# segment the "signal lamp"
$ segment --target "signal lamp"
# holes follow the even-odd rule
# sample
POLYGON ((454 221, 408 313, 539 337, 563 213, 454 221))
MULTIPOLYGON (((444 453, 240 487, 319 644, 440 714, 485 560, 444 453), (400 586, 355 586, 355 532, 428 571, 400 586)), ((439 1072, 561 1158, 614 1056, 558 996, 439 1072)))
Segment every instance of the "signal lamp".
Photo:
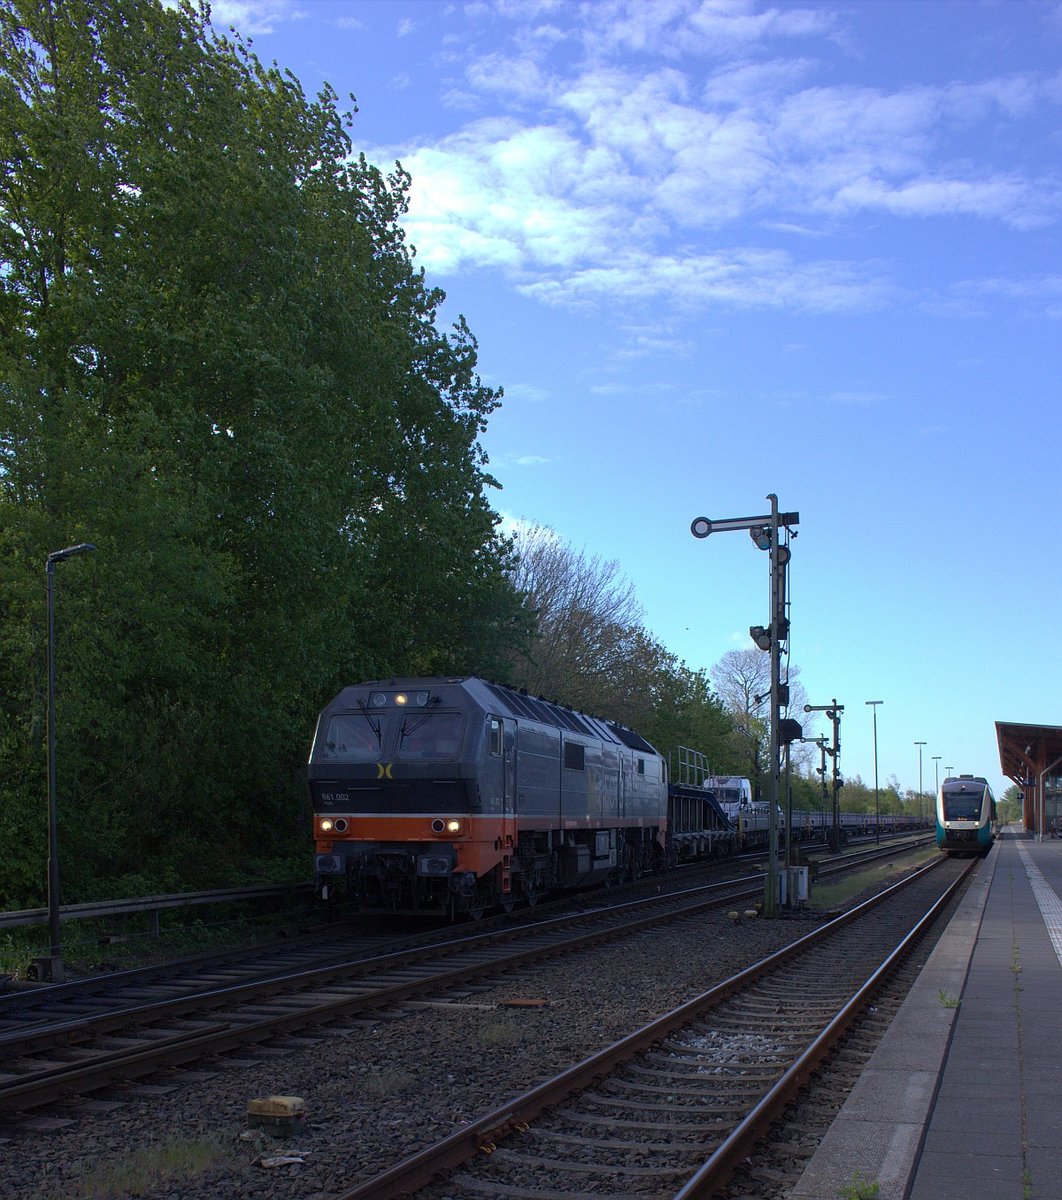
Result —
POLYGON ((797 721, 791 718, 784 718, 778 721, 778 739, 780 744, 788 744, 802 738, 802 727, 797 721))
POLYGON ((769 651, 771 647, 771 635, 770 630, 760 626, 752 626, 749 630, 750 636, 759 649, 765 651, 769 651))

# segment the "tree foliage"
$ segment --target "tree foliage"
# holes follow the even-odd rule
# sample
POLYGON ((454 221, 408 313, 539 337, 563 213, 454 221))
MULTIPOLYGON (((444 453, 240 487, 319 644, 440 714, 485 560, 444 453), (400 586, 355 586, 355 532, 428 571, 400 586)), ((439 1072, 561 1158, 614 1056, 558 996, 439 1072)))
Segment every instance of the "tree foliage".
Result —
POLYGON ((0 904, 38 901, 42 890, 45 702, 44 560, 49 551, 88 540, 98 551, 56 567, 61 843, 67 897, 85 897, 98 880, 178 867, 187 884, 244 869, 268 849, 295 844, 302 807, 296 782, 317 707, 344 682, 394 673, 473 670, 502 676, 527 623, 509 577, 510 557, 485 493, 492 484, 477 440, 500 397, 477 378, 475 339, 462 321, 447 335, 435 323, 442 297, 415 268, 400 226, 409 181, 399 166, 387 175, 352 153, 348 120, 330 89, 311 101, 291 75, 261 64, 240 41, 211 35, 201 12, 146 0, 0 0, 0 826, 9 854, 0 870, 0 904))

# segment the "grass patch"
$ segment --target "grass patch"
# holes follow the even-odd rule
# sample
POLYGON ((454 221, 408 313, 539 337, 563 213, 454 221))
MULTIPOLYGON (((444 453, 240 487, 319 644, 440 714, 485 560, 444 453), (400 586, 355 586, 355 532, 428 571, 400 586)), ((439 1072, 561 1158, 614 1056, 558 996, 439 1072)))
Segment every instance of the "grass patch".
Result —
POLYGON ((863 892, 878 891, 896 882, 908 872, 928 861, 939 856, 939 851, 934 847, 917 850, 890 862, 853 872, 835 883, 815 883, 811 899, 816 909, 830 909, 840 907, 863 892))
POLYGON ((851 1184, 838 1193, 841 1200, 873 1200, 880 1194, 880 1187, 879 1182, 866 1180, 858 1170, 854 1174, 851 1184))
POLYGON ((239 1156, 231 1146, 216 1138, 173 1138, 135 1152, 114 1163, 98 1163, 87 1167, 80 1173, 46 1185, 37 1195, 37 1200, 123 1200, 127 1197, 145 1194, 162 1187, 191 1183, 215 1167, 236 1161, 239 1156))
POLYGON ((358 1082, 358 1090, 361 1095, 373 1099, 382 1099, 402 1093, 413 1081, 412 1076, 407 1072, 394 1068, 388 1067, 371 1074, 362 1075, 358 1082))
POLYGON ((526 1034, 523 1023, 517 1020, 508 1012, 493 1013, 479 1025, 478 1040, 483 1046, 510 1046, 520 1044, 526 1034))

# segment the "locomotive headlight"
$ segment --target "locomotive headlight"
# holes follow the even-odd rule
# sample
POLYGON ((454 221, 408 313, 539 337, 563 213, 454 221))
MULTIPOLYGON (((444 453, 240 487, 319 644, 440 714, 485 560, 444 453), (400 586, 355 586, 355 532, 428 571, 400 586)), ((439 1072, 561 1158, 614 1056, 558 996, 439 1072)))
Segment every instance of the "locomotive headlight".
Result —
POLYGON ((447 833, 454 835, 460 834, 462 830, 462 826, 460 821, 456 819, 450 819, 446 821, 445 829, 447 833))
POLYGON ((325 833, 331 832, 333 829, 333 821, 328 818, 321 818, 319 821, 319 828, 320 832, 325 833))

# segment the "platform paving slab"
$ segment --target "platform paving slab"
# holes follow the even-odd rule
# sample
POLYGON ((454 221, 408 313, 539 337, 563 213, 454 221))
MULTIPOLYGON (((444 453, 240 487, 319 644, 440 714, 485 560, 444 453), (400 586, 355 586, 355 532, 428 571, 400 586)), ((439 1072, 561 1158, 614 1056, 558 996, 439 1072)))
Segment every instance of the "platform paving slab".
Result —
POLYGON ((990 852, 875 1054, 791 1195, 792 1200, 833 1200, 850 1193, 856 1176, 877 1186, 880 1200, 1062 1200, 1062 867, 1062 841, 1037 842, 1009 831, 990 852), (958 1008, 942 1004, 944 998, 962 1000, 958 1008))

